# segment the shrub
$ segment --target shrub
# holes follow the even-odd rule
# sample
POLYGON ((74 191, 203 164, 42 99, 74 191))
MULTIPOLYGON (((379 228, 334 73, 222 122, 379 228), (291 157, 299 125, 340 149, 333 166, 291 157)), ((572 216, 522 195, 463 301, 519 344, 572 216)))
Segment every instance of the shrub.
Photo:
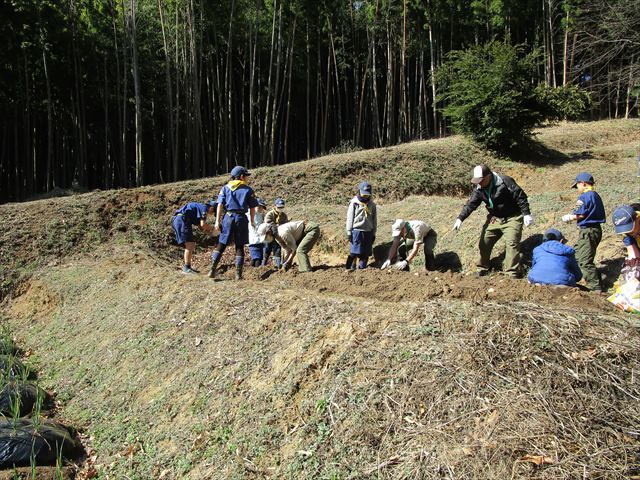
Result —
POLYGON ((541 83, 536 89, 536 93, 539 103, 543 106, 545 117, 551 120, 575 120, 580 119, 591 106, 592 100, 589 92, 575 85, 567 85, 562 87, 556 88, 551 87, 541 83))
POLYGON ((544 117, 532 80, 535 76, 535 53, 524 54, 524 46, 515 46, 495 41, 486 44, 472 47, 467 50, 450 52, 437 74, 439 83, 443 91, 439 99, 445 101, 445 106, 442 110, 443 115, 451 120, 454 131, 468 135, 486 147, 500 149, 509 148, 527 138, 533 129, 544 117))

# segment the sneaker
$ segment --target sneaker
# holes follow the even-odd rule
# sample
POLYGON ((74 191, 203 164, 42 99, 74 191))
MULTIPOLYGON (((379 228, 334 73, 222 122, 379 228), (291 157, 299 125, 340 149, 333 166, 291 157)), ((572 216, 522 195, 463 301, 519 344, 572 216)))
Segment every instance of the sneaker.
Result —
POLYGON ((472 274, 474 275, 472 276, 477 277, 483 277, 488 275, 490 273, 486 270, 478 270, 472 274))
POLYGON ((187 266, 183 266, 182 271, 183 274, 197 274, 200 273, 196 270, 192 268, 187 266))

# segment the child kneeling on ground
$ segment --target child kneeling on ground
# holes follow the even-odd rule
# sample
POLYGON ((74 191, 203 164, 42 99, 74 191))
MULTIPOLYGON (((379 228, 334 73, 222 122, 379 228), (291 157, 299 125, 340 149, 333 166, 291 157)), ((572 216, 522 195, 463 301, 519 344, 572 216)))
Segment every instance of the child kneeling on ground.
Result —
POLYGON ((529 272, 528 280, 531 284, 575 287, 577 282, 582 278, 582 274, 575 256, 575 252, 574 248, 565 245, 566 241, 561 232, 554 228, 547 230, 544 234, 543 243, 533 250, 532 266, 529 272))

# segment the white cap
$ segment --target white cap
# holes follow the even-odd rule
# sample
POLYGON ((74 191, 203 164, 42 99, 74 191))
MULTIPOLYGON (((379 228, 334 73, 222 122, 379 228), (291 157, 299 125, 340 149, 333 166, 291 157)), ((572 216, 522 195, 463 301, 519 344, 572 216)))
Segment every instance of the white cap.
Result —
POLYGON ((268 233, 274 234, 273 229, 274 231, 273 225, 265 223, 261 223, 257 228, 257 236, 261 243, 263 243, 266 241, 266 237, 268 233))
POLYGON ((392 227, 392 235, 393 237, 397 237, 401 235, 401 232, 406 223, 404 220, 400 219, 396 219, 393 224, 392 227))

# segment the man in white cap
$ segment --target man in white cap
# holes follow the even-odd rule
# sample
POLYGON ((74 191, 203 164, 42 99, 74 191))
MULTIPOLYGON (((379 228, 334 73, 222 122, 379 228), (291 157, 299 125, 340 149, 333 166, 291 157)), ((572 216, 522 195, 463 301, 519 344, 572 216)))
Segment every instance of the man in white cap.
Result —
POLYGON ((382 264, 381 269, 385 269, 390 267, 400 270, 407 270, 410 263, 414 259, 421 247, 423 248, 425 256, 425 268, 428 270, 435 270, 435 264, 434 249, 437 242, 437 234, 429 225, 422 221, 418 220, 413 220, 407 221, 397 218, 392 226, 392 231, 393 241, 389 251, 387 260, 382 264), (402 258, 397 263, 391 264, 398 258, 402 258), (406 255, 406 250, 411 248, 410 252, 406 255), (400 245, 404 241, 404 250, 400 245))
POLYGON ((494 245, 504 235, 506 246, 506 250, 503 268, 506 274, 516 277, 520 274, 519 270, 521 258, 519 247, 522 235, 523 225, 528 226, 534 224, 534 219, 530 212, 527 195, 518 185, 513 178, 493 172, 485 165, 479 165, 474 168, 471 182, 476 185, 468 201, 462 210, 454 224, 453 230, 458 232, 463 221, 484 202, 488 212, 486 221, 483 227, 479 243, 480 256, 477 265, 477 275, 482 276, 488 273, 491 253, 494 245))

